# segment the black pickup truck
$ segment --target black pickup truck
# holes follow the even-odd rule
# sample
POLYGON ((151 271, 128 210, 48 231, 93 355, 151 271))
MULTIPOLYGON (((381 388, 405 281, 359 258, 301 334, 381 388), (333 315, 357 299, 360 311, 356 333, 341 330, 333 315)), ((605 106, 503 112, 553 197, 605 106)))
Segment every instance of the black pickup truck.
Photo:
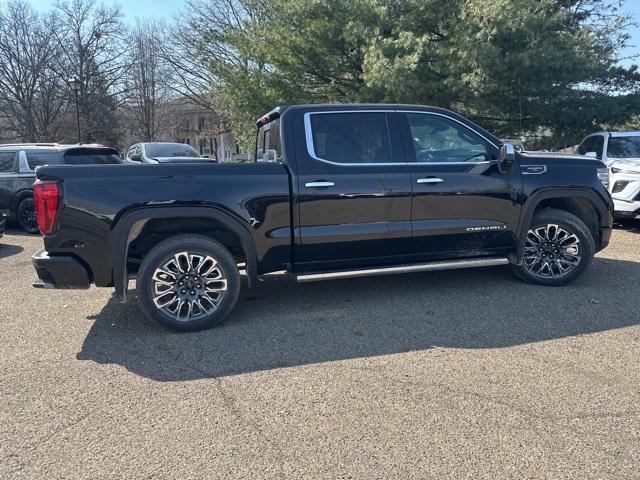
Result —
POLYGON ((79 166, 39 167, 34 187, 37 216, 46 249, 34 255, 33 262, 38 275, 35 287, 65 288, 114 287, 117 295, 124 301, 129 279, 136 278, 138 298, 149 315, 171 327, 184 330, 207 328, 221 321, 237 303, 243 269, 250 287, 261 274, 286 271, 300 282, 372 275, 509 264, 521 279, 544 285, 562 285, 578 277, 590 263, 594 254, 609 243, 612 225, 612 200, 602 182, 609 178, 605 165, 594 159, 554 154, 521 154, 479 126, 448 110, 418 106, 378 105, 302 105, 277 108, 257 121, 256 163, 232 164, 79 166))

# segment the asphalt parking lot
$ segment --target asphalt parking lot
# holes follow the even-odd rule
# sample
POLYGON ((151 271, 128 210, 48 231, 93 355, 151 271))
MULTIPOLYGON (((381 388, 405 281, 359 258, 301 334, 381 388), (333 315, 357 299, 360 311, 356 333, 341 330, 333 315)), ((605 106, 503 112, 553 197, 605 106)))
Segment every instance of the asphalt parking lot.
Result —
POLYGON ((261 283, 254 291, 244 290, 237 308, 223 326, 202 333, 176 334, 146 319, 132 298, 128 304, 115 303, 108 288, 79 291, 33 290, 30 255, 41 247, 41 239, 11 229, 0 241, 0 367, 0 478, 404 478, 577 478, 638 478, 640 470, 640 302, 640 222, 616 229, 610 247, 599 254, 588 272, 569 287, 549 288, 526 285, 515 279, 506 268, 426 273, 300 285, 282 277, 261 283))

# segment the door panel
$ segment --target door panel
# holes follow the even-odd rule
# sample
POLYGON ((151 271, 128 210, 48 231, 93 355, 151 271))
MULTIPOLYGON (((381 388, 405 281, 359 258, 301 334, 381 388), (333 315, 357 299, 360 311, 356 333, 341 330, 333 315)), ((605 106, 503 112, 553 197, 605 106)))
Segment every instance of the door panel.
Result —
POLYGON ((411 166, 413 239, 411 254, 427 258, 442 258, 496 254, 505 254, 514 244, 520 209, 517 196, 522 181, 519 168, 515 164, 511 172, 501 173, 497 161, 497 147, 465 125, 441 115, 421 114, 407 114, 400 120, 407 157, 414 162, 411 166))
POLYGON ((409 167, 405 164, 397 130, 389 113, 368 111, 335 112, 326 111, 321 113, 307 113, 295 123, 297 129, 304 129, 304 135, 296 131, 296 138, 305 140, 296 143, 298 178, 297 208, 298 212, 296 262, 303 269, 350 267, 379 262, 397 262, 399 256, 406 252, 411 242, 411 190, 409 167))

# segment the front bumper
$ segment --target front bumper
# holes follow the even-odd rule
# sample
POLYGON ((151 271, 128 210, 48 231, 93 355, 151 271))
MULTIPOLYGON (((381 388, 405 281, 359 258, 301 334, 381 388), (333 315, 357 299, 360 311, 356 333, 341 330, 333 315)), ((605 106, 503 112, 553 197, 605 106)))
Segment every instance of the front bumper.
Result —
POLYGON ((51 255, 43 249, 32 256, 32 262, 39 278, 33 282, 33 286, 37 288, 80 289, 85 289, 90 287, 90 277, 87 270, 81 262, 71 255, 51 255))
POLYGON ((626 218, 631 219, 640 217, 640 174, 633 173, 621 172, 611 174, 611 184, 614 189, 616 185, 624 187, 612 195, 614 203, 614 215, 618 218, 626 218))

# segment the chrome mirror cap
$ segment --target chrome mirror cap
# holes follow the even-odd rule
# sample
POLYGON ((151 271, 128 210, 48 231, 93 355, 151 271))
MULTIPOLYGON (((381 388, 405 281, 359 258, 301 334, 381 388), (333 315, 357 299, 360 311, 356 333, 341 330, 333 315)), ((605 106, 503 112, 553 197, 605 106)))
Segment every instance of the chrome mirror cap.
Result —
POLYGON ((510 143, 506 143, 501 145, 499 155, 499 159, 501 163, 512 163, 515 159, 516 150, 514 145, 510 143))

